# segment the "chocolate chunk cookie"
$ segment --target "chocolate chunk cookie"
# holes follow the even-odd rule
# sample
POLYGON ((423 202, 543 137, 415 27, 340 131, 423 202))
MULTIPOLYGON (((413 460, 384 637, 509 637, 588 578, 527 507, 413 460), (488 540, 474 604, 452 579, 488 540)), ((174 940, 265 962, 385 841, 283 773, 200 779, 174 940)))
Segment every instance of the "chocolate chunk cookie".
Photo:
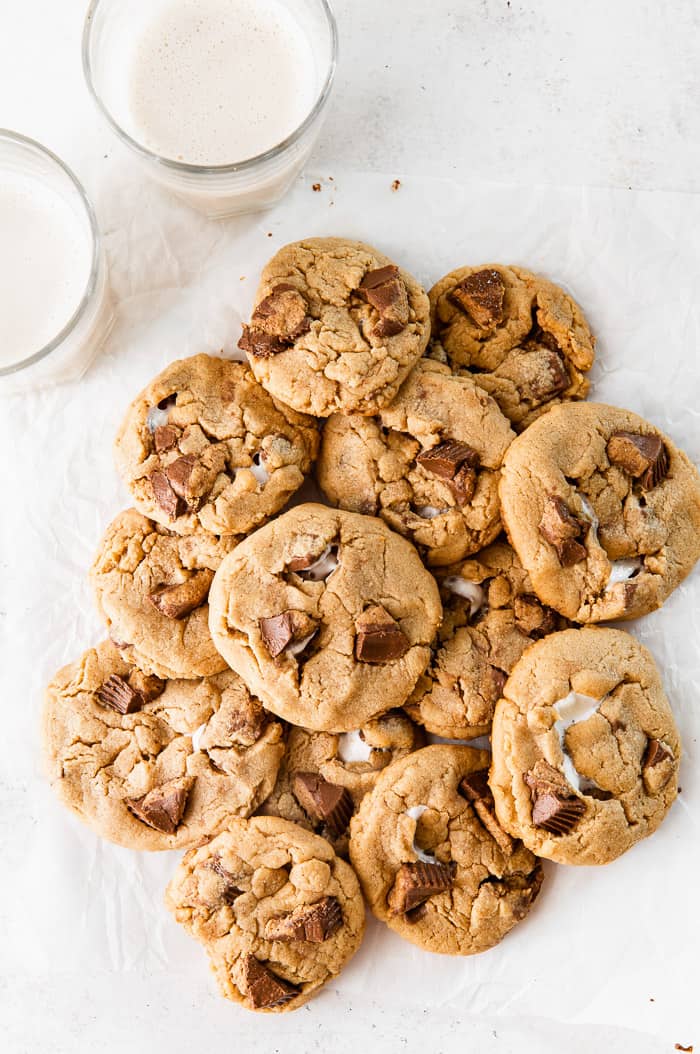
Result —
POLYGON ((515 436, 494 401, 468 377, 455 377, 446 367, 424 359, 414 368, 392 403, 374 418, 336 414, 326 421, 317 469, 318 482, 331 503, 353 511, 380 515, 393 529, 409 537, 432 566, 454 562, 492 542, 500 530, 498 491, 499 471, 506 449, 515 436))
POLYGON ((595 340, 578 304, 559 287, 542 277, 518 267, 485 265, 459 268, 441 279, 430 292, 433 337, 438 341, 431 353, 446 360, 453 369, 473 373, 478 384, 491 394, 518 432, 554 405, 566 400, 586 398, 589 386, 586 374, 593 364, 595 340))
POLYGON ((386 767, 424 744, 423 734, 402 711, 392 711, 366 723, 360 730, 339 735, 293 727, 289 729, 285 754, 274 789, 258 812, 263 815, 279 816, 316 831, 329 840, 339 855, 348 856, 349 819, 367 792, 372 789, 379 775, 386 767))
POLYGON ((208 626, 208 596, 214 572, 226 554, 232 550, 237 539, 231 536, 218 538, 200 529, 188 536, 178 536, 134 510, 127 510, 115 518, 102 540, 90 573, 99 611, 125 658, 149 673, 166 678, 193 678, 212 675, 227 668, 212 642, 208 626))
POLYGON ((410 369, 426 348, 430 330, 428 297, 413 277, 369 245, 339 238, 314 238, 284 246, 264 267, 250 323, 245 329, 239 345, 247 353, 255 376, 274 397, 301 411, 325 418, 336 411, 372 414, 390 402, 410 369))
POLYGON ((492 740, 493 753, 490 780, 500 824, 538 855, 567 864, 604 864, 614 859, 658 828, 676 796, 680 748, 679 736, 652 655, 631 636, 620 630, 589 627, 553 634, 532 646, 514 668, 495 711, 492 740))
POLYGON ((470 739, 490 732, 494 708, 501 695, 507 676, 525 650, 533 641, 568 625, 567 620, 541 603, 534 594, 530 580, 513 550, 505 541, 498 541, 462 564, 444 570, 438 578, 443 606, 443 620, 428 668, 421 676, 404 709, 431 733, 447 738, 470 739))
POLYGON ((44 748, 51 784, 64 804, 101 836, 128 848, 147 850, 187 848, 225 828, 233 816, 249 816, 272 790, 284 749, 281 723, 272 720, 232 670, 204 680, 161 680, 129 664, 109 640, 88 651, 78 661, 60 670, 48 687, 44 717, 44 748))
POLYGON ((221 654, 273 712, 297 725, 314 730, 340 732, 356 730, 372 718, 404 703, 429 660, 431 644, 442 612, 435 580, 424 568, 414 548, 379 520, 310 503, 294 508, 246 539, 221 565, 212 584, 210 622, 211 635, 221 654))
POLYGON ((528 912, 539 891, 542 880, 541 864, 521 843, 512 839, 498 824, 487 780, 489 753, 462 746, 438 745, 424 748, 393 764, 380 776, 373 790, 366 796, 351 823, 350 855, 372 912, 405 939, 429 951, 461 956, 482 952, 498 943, 528 912))
POLYGON ((316 455, 318 444, 317 422, 276 402, 257 382, 247 365, 202 354, 170 364, 131 404, 115 442, 116 468, 130 490, 136 507, 143 514, 178 533, 190 533, 199 526, 216 535, 245 534, 265 522, 281 508, 301 484, 316 455))
POLYGON ((359 947, 365 927, 365 911, 358 882, 350 866, 336 856, 328 842, 290 822, 274 817, 255 817, 249 820, 233 820, 228 829, 203 847, 187 852, 166 892, 166 905, 180 924, 205 947, 222 995, 254 1011, 280 1012, 298 1009, 324 984, 337 975, 359 947))
POLYGON ((700 555, 700 476, 685 454, 655 427, 632 412, 600 404, 567 404, 555 408, 516 439, 505 456, 500 488, 503 519, 511 541, 540 599, 572 620, 583 623, 637 617, 658 608, 693 568, 700 555))

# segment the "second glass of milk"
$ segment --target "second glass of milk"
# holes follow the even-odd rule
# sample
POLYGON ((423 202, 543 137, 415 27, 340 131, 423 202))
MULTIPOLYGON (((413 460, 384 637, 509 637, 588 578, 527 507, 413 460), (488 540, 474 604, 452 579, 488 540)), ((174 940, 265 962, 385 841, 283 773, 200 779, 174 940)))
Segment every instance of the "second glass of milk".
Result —
POLYGON ((102 113, 122 140, 144 161, 155 178, 208 215, 222 216, 265 209, 281 198, 303 166, 318 135, 331 88, 336 64, 337 36, 335 22, 326 0, 147 0, 92 0, 86 20, 83 42, 83 62, 88 85, 102 113))

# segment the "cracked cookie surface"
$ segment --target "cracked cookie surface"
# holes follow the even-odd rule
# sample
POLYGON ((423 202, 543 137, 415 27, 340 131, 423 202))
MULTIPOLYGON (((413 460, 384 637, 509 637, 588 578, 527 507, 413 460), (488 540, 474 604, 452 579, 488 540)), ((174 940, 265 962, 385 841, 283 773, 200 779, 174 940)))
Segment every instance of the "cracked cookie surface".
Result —
POLYGON ((427 563, 437 566, 452 563, 492 542, 500 530, 498 486, 500 464, 514 434, 493 400, 468 377, 457 377, 446 367, 426 359, 417 364, 390 405, 374 418, 336 414, 326 421, 317 468, 317 480, 330 501, 343 508, 382 517, 393 529, 409 538, 424 555, 427 563))
POLYGON ((420 729, 401 711, 392 711, 364 724, 359 730, 341 735, 291 727, 287 737, 285 754, 272 792, 259 809, 259 814, 277 816, 294 822, 327 838, 339 855, 347 857, 349 834, 347 823, 364 797, 374 786, 379 775, 388 765, 424 745, 424 737, 420 729), (302 773, 302 790, 304 774, 314 774, 333 787, 347 791, 350 801, 332 798, 325 809, 322 798, 307 800, 296 785, 296 777, 302 773))
POLYGON ((430 328, 428 296, 415 279, 371 246, 339 238, 312 238, 285 246, 268 262, 262 273, 250 326, 245 328, 240 345, 247 353, 255 376, 271 394, 296 410, 325 418, 336 411, 371 414, 390 402, 406 375, 427 346, 430 328))
POLYGON ((341 732, 355 730, 372 718, 403 703, 429 660, 431 643, 442 615, 437 586, 410 543, 387 528, 381 520, 307 503, 294 508, 248 537, 223 561, 215 577, 210 594, 210 629, 214 641, 224 659, 236 670, 270 710, 293 723, 315 730, 341 732))
POLYGON ((456 370, 466 370, 496 401, 517 431, 521 431, 554 405, 563 401, 585 398, 589 385, 586 374, 593 364, 595 340, 578 304, 557 285, 522 268, 497 264, 458 268, 440 280, 430 291, 432 330, 435 341, 431 354, 446 361, 456 370))
POLYGON ((429 951, 463 956, 480 952, 498 943, 527 914, 541 887, 542 865, 521 843, 513 841, 497 824, 486 780, 489 753, 462 746, 436 745, 419 750, 385 770, 351 822, 350 856, 372 912, 404 938, 429 951))
POLYGON ((132 849, 163 850, 187 848, 224 828, 233 816, 249 816, 272 789, 284 750, 281 724, 271 718, 232 670, 201 680, 160 680, 127 663, 114 645, 107 640, 58 672, 47 689, 43 721, 44 749, 51 784, 63 803, 101 836, 132 849))
POLYGON ((587 627, 554 634, 533 645, 519 661, 505 686, 503 699, 497 704, 493 727, 490 782, 500 824, 538 855, 567 864, 605 864, 657 829, 676 797, 680 747, 678 732, 652 655, 626 632, 614 629, 587 627))
POLYGON ((534 594, 530 580, 510 545, 504 539, 489 546, 476 556, 442 572, 438 578, 443 606, 443 618, 430 663, 404 707, 409 715, 431 733, 450 739, 470 739, 490 733, 494 710, 508 675, 527 647, 536 639, 567 626, 567 620, 540 602, 534 594))
POLYGON ((559 405, 517 438, 506 453, 499 490, 504 524, 510 539, 541 600, 570 619, 581 623, 638 617, 660 607, 700 558, 700 476, 685 454, 655 427, 632 412, 599 403, 559 405))
POLYGON ((318 446, 317 422, 277 402, 257 383, 248 365, 202 354, 172 363, 150 383, 129 407, 115 442, 115 463, 139 511, 177 533, 189 533, 200 527, 216 535, 243 535, 265 522, 281 508, 302 483, 316 455, 318 446))
POLYGON ((211 675, 226 669, 226 664, 212 642, 208 626, 208 595, 214 572, 237 539, 230 535, 220 538, 201 530, 185 536, 178 536, 134 510, 127 510, 115 518, 104 535, 90 573, 99 611, 107 625, 112 639, 119 645, 126 659, 148 672, 164 678, 192 678, 211 675))
POLYGON ((365 925, 365 910, 357 879, 350 865, 339 859, 327 841, 293 823, 274 817, 257 817, 247 820, 233 820, 228 829, 203 847, 187 853, 166 891, 166 905, 187 932, 205 946, 222 995, 254 1011, 279 1012, 298 1009, 324 984, 338 974, 360 945, 365 925))

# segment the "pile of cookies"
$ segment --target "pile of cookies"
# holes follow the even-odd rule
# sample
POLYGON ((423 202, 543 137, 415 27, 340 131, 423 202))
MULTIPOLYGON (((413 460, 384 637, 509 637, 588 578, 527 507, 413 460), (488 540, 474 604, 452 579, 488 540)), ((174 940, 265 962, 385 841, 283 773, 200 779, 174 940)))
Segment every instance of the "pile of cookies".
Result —
POLYGON ((368 245, 330 237, 286 245, 267 265, 240 346, 249 362, 200 355, 170 364, 131 404, 116 440, 116 464, 136 506, 116 517, 101 542, 90 576, 109 638, 57 674, 48 688, 44 727, 51 782, 65 804, 101 836, 136 850, 187 849, 165 895, 171 914, 205 947, 222 993, 252 1010, 295 1010, 341 969, 362 942, 366 901, 377 918, 425 950, 466 956, 493 947, 526 915, 542 886, 541 857, 565 864, 606 864, 657 828, 677 795, 679 735, 653 659, 627 632, 593 624, 643 615, 663 603, 700 557, 700 478, 686 456, 659 430, 630 411, 584 402, 595 343, 580 308, 564 290, 520 267, 461 267, 425 293, 410 275, 368 245), (315 467, 324 498, 283 509, 315 467))

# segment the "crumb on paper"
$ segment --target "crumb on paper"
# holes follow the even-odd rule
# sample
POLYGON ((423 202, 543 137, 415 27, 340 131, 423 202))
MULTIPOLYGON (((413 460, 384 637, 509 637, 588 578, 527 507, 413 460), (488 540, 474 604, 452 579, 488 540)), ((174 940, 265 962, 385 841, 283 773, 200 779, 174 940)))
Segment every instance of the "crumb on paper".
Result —
POLYGON ((246 276, 240 276, 239 280, 242 281, 246 280, 246 276))
POLYGON ((267 232, 267 237, 272 237, 272 232, 267 232))
POLYGON ((321 190, 321 184, 317 182, 312 185, 312 190, 315 192, 320 192, 321 190))
POLYGON ((394 192, 398 191, 401 185, 401 181, 399 179, 395 179, 391 184, 391 188, 394 192))
POLYGON ((674 1046, 674 1049, 678 1051, 685 1052, 688 1054, 692 1054, 694 1048, 692 1044, 687 1046, 685 1046, 677 1042, 674 1046))

